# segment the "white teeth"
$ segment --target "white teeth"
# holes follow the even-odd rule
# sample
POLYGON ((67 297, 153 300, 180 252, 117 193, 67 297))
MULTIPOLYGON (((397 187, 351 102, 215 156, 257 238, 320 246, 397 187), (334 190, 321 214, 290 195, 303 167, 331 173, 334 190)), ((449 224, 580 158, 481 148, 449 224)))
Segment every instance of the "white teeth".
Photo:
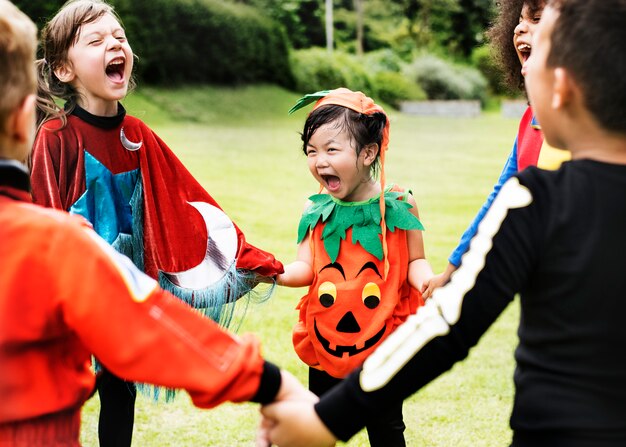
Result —
POLYGON ((520 51, 529 51, 531 50, 531 46, 527 44, 521 44, 516 48, 520 51))

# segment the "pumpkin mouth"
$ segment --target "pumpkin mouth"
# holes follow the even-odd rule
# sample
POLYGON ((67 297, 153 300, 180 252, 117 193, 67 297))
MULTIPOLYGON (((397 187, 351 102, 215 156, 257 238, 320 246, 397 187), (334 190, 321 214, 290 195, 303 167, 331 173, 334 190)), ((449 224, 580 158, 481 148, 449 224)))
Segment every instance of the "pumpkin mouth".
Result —
POLYGON ((341 358, 346 354, 349 356, 354 356, 374 346, 377 342, 381 340, 386 330, 386 326, 383 326, 381 330, 365 342, 363 348, 357 349, 356 345, 344 346, 346 345, 337 345, 336 349, 330 349, 330 342, 322 336, 317 326, 316 320, 314 320, 314 328, 316 336, 326 352, 336 357, 341 358))

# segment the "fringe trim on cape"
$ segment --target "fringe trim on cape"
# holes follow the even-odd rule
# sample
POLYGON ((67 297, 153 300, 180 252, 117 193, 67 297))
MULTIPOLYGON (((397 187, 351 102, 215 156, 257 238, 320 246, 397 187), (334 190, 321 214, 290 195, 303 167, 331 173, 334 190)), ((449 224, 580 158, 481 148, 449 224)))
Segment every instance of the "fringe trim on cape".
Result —
MULTIPOLYGON (((258 275, 252 271, 239 269, 233 264, 218 283, 203 289, 187 289, 174 284, 160 271, 158 280, 160 287, 176 296, 205 316, 210 318, 221 326, 236 332, 240 328, 244 317, 251 302, 259 303, 269 300, 277 284, 273 283, 254 289, 259 283, 258 275), (240 301, 238 316, 238 321, 233 325, 237 301, 240 301)), ((129 257, 140 270, 144 272, 143 215, 143 192, 142 179, 139 178, 130 202, 133 216, 133 224, 132 235, 121 233, 112 245, 117 251, 129 257)), ((177 390, 156 386, 150 384, 136 383, 137 389, 143 394, 150 397, 157 401, 164 397, 166 402, 172 401, 176 395, 177 390)), ((102 369, 100 363, 95 358, 94 367, 96 372, 102 369)))

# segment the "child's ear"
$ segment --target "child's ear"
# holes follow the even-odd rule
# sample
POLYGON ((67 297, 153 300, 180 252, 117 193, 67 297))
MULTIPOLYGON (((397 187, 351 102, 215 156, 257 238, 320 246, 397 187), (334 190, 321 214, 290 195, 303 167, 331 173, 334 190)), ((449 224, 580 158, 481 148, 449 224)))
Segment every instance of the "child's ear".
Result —
POLYGON ((363 148, 361 153, 364 154, 364 162, 365 166, 371 166, 375 161, 379 151, 379 146, 376 142, 368 145, 363 148))
POLYGON ((5 123, 6 127, 5 132, 9 141, 8 152, 2 154, 3 157, 16 160, 25 163, 34 141, 36 126, 35 127, 36 119, 36 96, 32 94, 26 97, 11 113, 5 123))
POLYGON ((71 66, 67 63, 63 63, 63 64, 55 69, 54 73, 59 80, 64 83, 69 83, 74 80, 75 74, 71 66))
POLYGON ((554 68, 554 80, 552 102, 552 107, 555 109, 560 109, 567 105, 572 100, 572 96, 574 93, 574 88, 573 81, 566 69, 560 67, 554 68))
POLYGON ((9 130, 15 142, 21 144, 31 144, 34 137, 35 130, 36 110, 36 95, 32 94, 27 96, 13 113, 10 118, 10 128, 9 130))

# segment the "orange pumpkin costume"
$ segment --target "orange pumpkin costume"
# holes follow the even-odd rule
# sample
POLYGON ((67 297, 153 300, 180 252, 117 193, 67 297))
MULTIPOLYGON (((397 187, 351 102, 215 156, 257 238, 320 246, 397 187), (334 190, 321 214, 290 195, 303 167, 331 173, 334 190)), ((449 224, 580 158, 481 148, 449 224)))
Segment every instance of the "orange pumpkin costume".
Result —
MULTIPOLYGON (((408 285, 409 250, 407 243, 407 230, 423 229, 421 222, 408 210, 412 207, 406 200, 408 194, 396 187, 384 189, 384 156, 389 142, 389 121, 387 120, 381 144, 381 182, 385 200, 376 197, 364 202, 342 202, 327 194, 318 194, 311 197, 312 205, 304 212, 299 229, 299 243, 310 233, 314 278, 308 292, 298 304, 299 320, 293 330, 293 343, 298 356, 311 367, 323 370, 333 377, 342 378, 361 364, 376 346, 423 303, 420 292, 408 285)), ((364 94, 344 89, 338 89, 305 96, 292 110, 293 111, 321 96, 313 110, 325 105, 339 105, 366 114, 385 111, 364 94)))

